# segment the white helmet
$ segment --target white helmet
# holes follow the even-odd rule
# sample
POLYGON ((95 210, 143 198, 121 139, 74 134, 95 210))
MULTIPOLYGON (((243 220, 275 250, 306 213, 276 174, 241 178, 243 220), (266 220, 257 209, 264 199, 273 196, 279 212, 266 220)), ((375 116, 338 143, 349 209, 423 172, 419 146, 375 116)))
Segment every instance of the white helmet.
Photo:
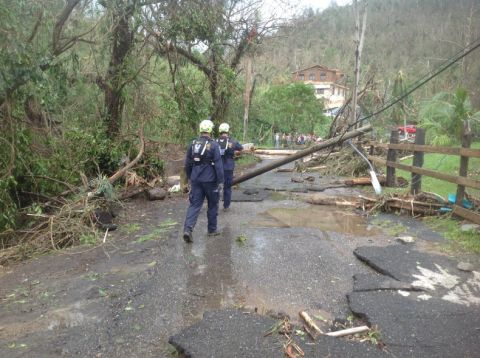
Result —
POLYGON ((210 133, 213 131, 214 125, 212 121, 208 119, 201 121, 199 127, 199 131, 202 133, 210 133))
POLYGON ((230 127, 227 123, 223 123, 221 124, 220 124, 219 128, 219 132, 222 133, 228 133, 230 128, 230 127))

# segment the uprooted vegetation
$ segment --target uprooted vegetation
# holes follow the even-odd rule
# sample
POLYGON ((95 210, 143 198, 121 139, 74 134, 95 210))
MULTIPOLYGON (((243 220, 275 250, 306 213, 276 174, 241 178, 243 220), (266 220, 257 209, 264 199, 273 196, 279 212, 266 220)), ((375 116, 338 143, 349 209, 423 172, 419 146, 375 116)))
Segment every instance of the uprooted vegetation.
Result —
POLYGON ((16 229, 10 229, 0 233, 0 239, 2 247, 0 254, 0 264, 23 259, 49 251, 61 249, 77 244, 96 244, 106 237, 108 230, 103 221, 110 221, 105 216, 111 216, 113 211, 121 205, 116 199, 111 181, 104 176, 91 181, 87 187, 73 188, 71 192, 56 196, 42 202, 37 202, 33 208, 29 207, 22 211, 23 224, 16 229))
MULTIPOLYGON (((135 187, 139 193, 146 187, 165 184, 163 159, 159 159, 158 154, 151 151, 146 155, 146 145, 143 133, 140 130, 140 146, 124 158, 119 169, 110 176, 100 175, 90 181, 80 168, 78 178, 72 177, 70 183, 46 176, 40 177, 52 182, 59 183, 68 189, 60 192, 54 188, 40 195, 30 192, 25 192, 22 201, 27 203, 15 213, 15 222, 11 219, 10 223, 0 234, 0 264, 23 259, 52 250, 56 250, 78 244, 101 244, 105 239, 109 229, 116 228, 110 224, 113 216, 122 203, 118 200, 130 196, 130 188, 135 187), (124 185, 113 187, 122 177, 124 185), (135 158, 128 159, 133 154, 135 158)), ((22 183, 16 183, 17 188, 21 187, 22 183)))
POLYGON ((349 147, 344 147, 337 151, 323 151, 309 159, 305 160, 301 166, 296 169, 301 171, 305 170, 310 171, 314 170, 319 172, 323 175, 330 176, 339 176, 354 177, 368 175, 369 171, 369 166, 362 158, 349 147))

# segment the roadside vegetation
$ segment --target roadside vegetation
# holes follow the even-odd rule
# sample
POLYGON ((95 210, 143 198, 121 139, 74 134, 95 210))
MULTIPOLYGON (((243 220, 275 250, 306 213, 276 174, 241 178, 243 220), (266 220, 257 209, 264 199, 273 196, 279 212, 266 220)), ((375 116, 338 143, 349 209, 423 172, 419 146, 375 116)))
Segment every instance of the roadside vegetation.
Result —
POLYGON ((480 233, 477 229, 473 228, 470 230, 462 230, 461 226, 457 220, 450 217, 430 217, 423 220, 430 228, 442 234, 445 238, 449 240, 450 245, 449 249, 452 251, 465 251, 480 254, 480 233))

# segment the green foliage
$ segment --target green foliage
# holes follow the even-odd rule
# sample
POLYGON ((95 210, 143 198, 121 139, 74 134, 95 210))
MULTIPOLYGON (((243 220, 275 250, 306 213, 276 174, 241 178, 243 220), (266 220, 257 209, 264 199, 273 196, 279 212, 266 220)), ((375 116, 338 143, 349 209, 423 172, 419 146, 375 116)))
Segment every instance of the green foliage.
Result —
POLYGON ((243 233, 238 236, 237 235, 236 242, 239 246, 243 246, 247 243, 248 237, 243 233))
POLYGON ((92 234, 81 234, 79 240, 82 245, 94 245, 96 242, 96 237, 92 234))
POLYGON ((268 87, 262 88, 259 94, 254 99, 254 118, 252 122, 266 123, 274 132, 303 133, 310 133, 314 132, 318 134, 323 135, 329 124, 327 120, 323 115, 323 104, 315 98, 314 91, 312 86, 298 82, 285 85, 273 85, 268 87))
POLYGON ((105 175, 101 175, 91 181, 91 186, 95 188, 95 195, 102 196, 110 200, 115 198, 114 191, 112 184, 109 182, 108 177, 104 176, 105 175))
POLYGON ((480 233, 476 231, 471 231, 465 232, 461 230, 460 223, 455 219, 448 217, 441 217, 437 218, 432 217, 423 219, 427 225, 434 230, 439 232, 445 236, 451 242, 451 249, 465 251, 480 254, 480 233))
POLYGON ((0 230, 11 229, 15 226, 15 220, 17 212, 17 206, 13 199, 12 193, 15 193, 15 188, 17 184, 13 176, 9 176, 0 180, 0 230))
POLYGON ((177 222, 171 219, 166 219, 158 225, 158 227, 154 229, 151 233, 144 235, 138 238, 135 242, 137 243, 141 243, 152 240, 163 238, 165 238, 165 235, 169 233, 177 224, 177 222))
POLYGON ((463 125, 463 121, 468 119, 472 121, 472 128, 476 129, 480 120, 480 112, 474 113, 469 99, 465 89, 460 88, 453 94, 442 92, 437 94, 431 100, 421 103, 419 114, 421 124, 426 130, 428 141, 435 145, 448 145, 460 142, 463 125))
MULTIPOLYGON (((434 153, 425 153, 423 168, 451 175, 458 175, 460 163, 458 156, 447 155, 434 153)), ((457 189, 456 184, 426 176, 422 176, 422 190, 428 192, 434 192, 446 198, 449 193, 455 193, 457 189)), ((480 179, 480 159, 474 158, 470 158, 469 163, 469 178, 474 179, 480 179)), ((396 175, 411 180, 411 173, 409 172, 397 169, 396 171, 396 175)), ((412 158, 407 158, 400 163, 412 166, 412 158)), ((478 195, 478 191, 473 189, 468 189, 469 193, 476 195, 478 195)), ((480 143, 472 143, 472 148, 480 148, 480 143)))

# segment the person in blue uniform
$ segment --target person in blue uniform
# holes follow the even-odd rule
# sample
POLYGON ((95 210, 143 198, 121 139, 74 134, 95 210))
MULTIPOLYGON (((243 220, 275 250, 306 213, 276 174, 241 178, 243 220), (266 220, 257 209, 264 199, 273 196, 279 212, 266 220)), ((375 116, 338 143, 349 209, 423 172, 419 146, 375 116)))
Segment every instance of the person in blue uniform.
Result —
POLYGON ((185 164, 185 171, 191 187, 189 198, 189 205, 186 215, 183 238, 187 242, 193 242, 193 237, 192 233, 196 223, 205 198, 207 198, 208 210, 207 209, 208 229, 208 235, 218 235, 217 226, 217 221, 219 196, 224 180, 223 164, 218 143, 211 137, 214 125, 212 121, 208 119, 202 121, 199 126, 200 136, 189 145, 186 155, 185 164))
POLYGON ((240 152, 243 150, 243 146, 238 142, 234 139, 229 136, 230 126, 226 123, 222 123, 219 127, 220 136, 217 140, 220 147, 220 152, 222 157, 224 174, 223 206, 224 210, 228 210, 230 206, 231 202, 232 189, 233 175, 235 164, 234 157, 236 152, 240 152))

